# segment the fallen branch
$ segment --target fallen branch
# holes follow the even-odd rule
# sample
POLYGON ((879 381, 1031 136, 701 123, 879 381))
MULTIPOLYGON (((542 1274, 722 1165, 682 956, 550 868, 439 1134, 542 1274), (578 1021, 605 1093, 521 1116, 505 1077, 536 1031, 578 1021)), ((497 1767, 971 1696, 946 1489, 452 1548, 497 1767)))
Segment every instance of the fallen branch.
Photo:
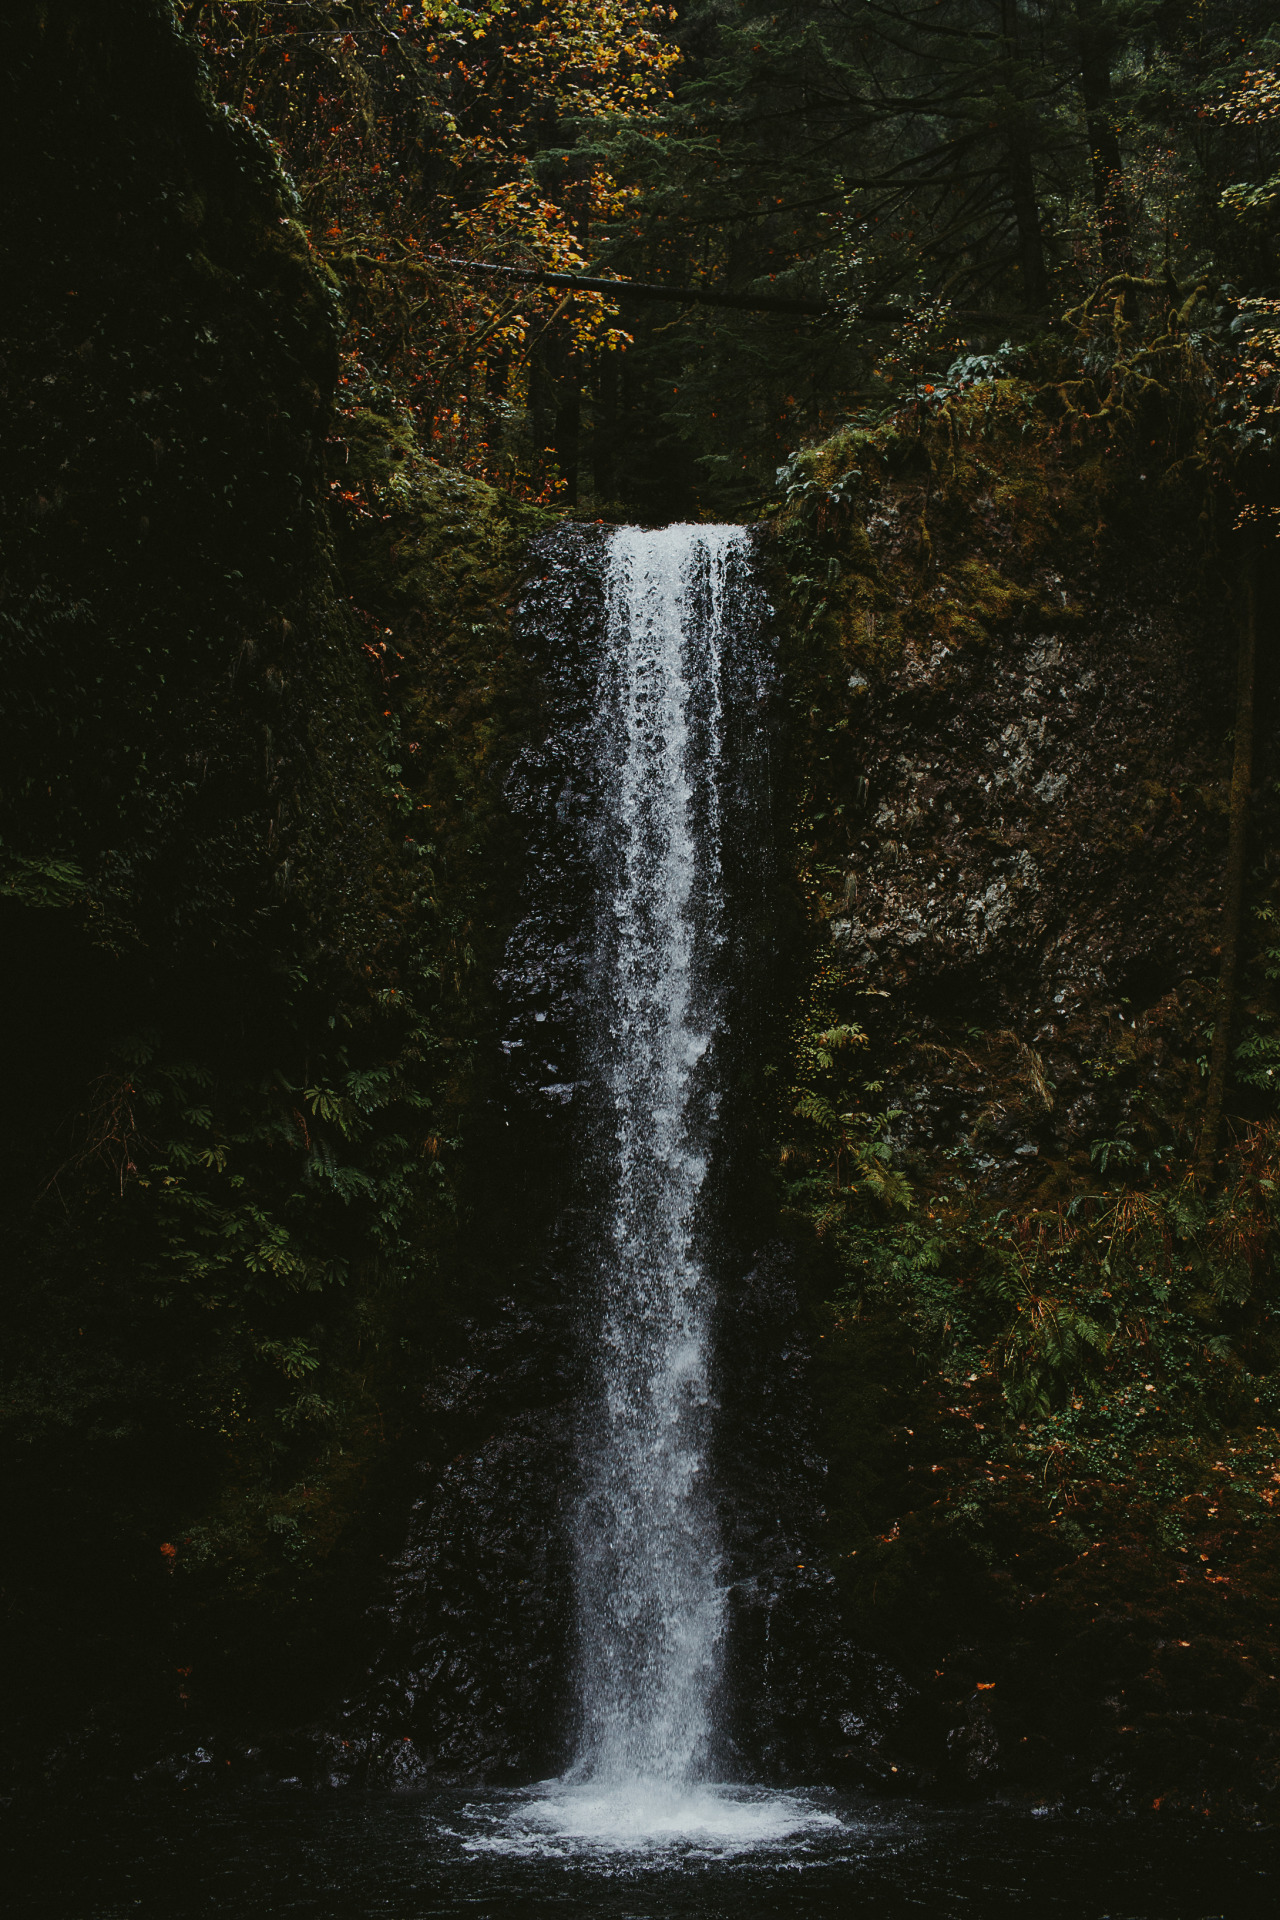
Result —
MULTIPOLYGON (((613 298, 703 305, 737 310, 832 318, 840 313, 839 305, 764 295, 723 293, 705 289, 672 287, 664 284, 547 271, 473 260, 445 259, 442 264, 474 272, 502 275, 541 285, 604 294, 613 298)), ((998 327, 1041 328, 1048 323, 1042 315, 1002 314, 982 310, 952 309, 946 317, 960 322, 998 327)), ((912 316, 908 308, 885 305, 861 309, 855 317, 870 324, 909 320, 912 316)))

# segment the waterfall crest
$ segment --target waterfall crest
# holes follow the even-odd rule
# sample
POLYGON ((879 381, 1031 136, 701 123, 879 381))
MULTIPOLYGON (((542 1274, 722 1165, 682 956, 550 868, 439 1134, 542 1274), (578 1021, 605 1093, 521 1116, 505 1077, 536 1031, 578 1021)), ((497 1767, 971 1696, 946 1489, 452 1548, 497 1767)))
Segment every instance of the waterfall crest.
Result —
POLYGON ((596 1373, 581 1436, 582 1491, 575 1526, 580 1744, 576 1772, 601 1781, 648 1780, 681 1783, 700 1777, 709 1759, 723 1609, 721 1552, 708 1467, 710 1289, 697 1250, 698 1207, 715 1123, 716 951, 723 940, 719 777, 723 730, 722 685, 727 571, 747 538, 739 527, 674 526, 659 531, 619 530, 610 537, 597 732, 601 798, 592 1027, 586 1062, 604 1094, 603 1124, 593 1157, 603 1193, 593 1348, 596 1373))

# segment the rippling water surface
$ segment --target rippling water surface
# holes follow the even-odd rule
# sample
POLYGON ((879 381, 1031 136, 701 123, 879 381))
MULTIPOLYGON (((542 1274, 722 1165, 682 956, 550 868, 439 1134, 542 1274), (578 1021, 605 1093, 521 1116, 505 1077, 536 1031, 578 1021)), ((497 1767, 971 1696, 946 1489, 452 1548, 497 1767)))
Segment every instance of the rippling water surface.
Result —
POLYGON ((6 1908, 18 1920, 124 1920, 124 1916, 218 1916, 218 1920, 444 1920, 524 1920, 524 1915, 615 1920, 817 1920, 856 1915, 861 1920, 1031 1920, 1271 1920, 1280 1910, 1275 1836, 1077 1820, 1029 1810, 887 1806, 835 1793, 704 1787, 676 1796, 658 1787, 617 1795, 549 1783, 523 1791, 444 1794, 422 1799, 272 1792, 183 1797, 90 1813, 68 1804, 49 1827, 28 1827, 12 1844, 6 1908))

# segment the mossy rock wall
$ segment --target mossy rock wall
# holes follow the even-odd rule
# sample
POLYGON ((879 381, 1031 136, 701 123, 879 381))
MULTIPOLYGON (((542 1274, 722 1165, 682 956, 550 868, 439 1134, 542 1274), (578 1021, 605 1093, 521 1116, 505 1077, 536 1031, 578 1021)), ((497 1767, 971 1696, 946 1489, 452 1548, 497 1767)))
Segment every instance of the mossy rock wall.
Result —
POLYGON ((826 926, 833 964, 856 973, 872 1035, 893 1031, 892 1060, 877 1054, 900 1112, 894 1147, 911 1172, 940 1179, 939 1150, 961 1157, 946 1169, 1007 1198, 1051 1191, 1089 1166, 1089 1144, 1123 1123, 1142 1080, 1149 1127, 1176 1127, 1199 1093, 1195 1060, 1220 946, 1238 606, 1229 565, 1203 549, 1189 499, 1135 474, 1130 495, 1061 443, 1024 386, 1011 382, 967 396, 913 439, 837 442, 804 459, 805 487, 780 536, 796 615, 792 667, 803 760, 799 805, 811 900, 826 926))
POLYGON ((1221 944, 1240 600, 1237 556, 1215 530, 1202 477, 1134 433, 1076 435, 1034 380, 988 377, 878 429, 849 433, 795 458, 773 526, 793 733, 792 787, 799 879, 813 929, 795 1112, 783 1119, 782 1184, 804 1266, 828 1484, 825 1558, 851 1644, 888 1661, 896 1678, 830 1725, 831 1762, 875 1782, 1272 1818, 1280 1776, 1274 1457, 1280 1413, 1280 1300, 1274 1271, 1275 1109, 1265 1075, 1273 1057, 1274 683, 1260 682, 1250 888, 1236 1034, 1232 1146, 1209 1187, 1194 1161, 1221 944))
POLYGON ((453 1357, 493 1283, 468 1235, 467 1138, 485 1083, 485 1000, 509 891, 502 777, 531 692, 506 630, 520 543, 536 516, 406 453, 405 424, 391 409, 335 402, 341 312, 295 221, 292 194, 266 141, 215 105, 167 7, 136 0, 106 9, 58 0, 21 8, 7 40, 5 163, 14 196, 5 226, 0 361, 4 401, 0 903, 7 1033, 2 1192, 7 1276, 2 1412, 9 1714, 19 1766, 76 1729, 93 1751, 173 1736, 197 1719, 298 1714, 337 1684, 404 1494, 396 1461, 435 1438, 421 1394, 435 1360, 453 1357))

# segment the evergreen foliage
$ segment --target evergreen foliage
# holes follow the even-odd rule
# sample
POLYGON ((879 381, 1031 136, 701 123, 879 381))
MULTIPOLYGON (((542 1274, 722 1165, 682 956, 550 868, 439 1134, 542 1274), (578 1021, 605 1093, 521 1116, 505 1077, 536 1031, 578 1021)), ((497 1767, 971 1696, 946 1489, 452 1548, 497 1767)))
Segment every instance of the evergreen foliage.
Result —
POLYGON ((352 349, 389 367, 447 456, 513 486, 606 512, 758 510, 781 454, 863 406, 890 403, 919 376, 935 377, 965 342, 983 349, 1051 327, 1113 273, 1271 295, 1275 238, 1275 25, 1258 5, 1153 8, 1128 0, 926 0, 757 7, 746 0, 695 0, 686 8, 401 5, 388 0, 284 0, 252 11, 202 0, 184 13, 210 54, 217 88, 283 144, 312 243, 348 289, 352 349), (741 313, 672 303, 668 310, 467 272, 468 259, 534 269, 566 265, 683 288, 802 297, 828 306, 824 319, 741 313))

